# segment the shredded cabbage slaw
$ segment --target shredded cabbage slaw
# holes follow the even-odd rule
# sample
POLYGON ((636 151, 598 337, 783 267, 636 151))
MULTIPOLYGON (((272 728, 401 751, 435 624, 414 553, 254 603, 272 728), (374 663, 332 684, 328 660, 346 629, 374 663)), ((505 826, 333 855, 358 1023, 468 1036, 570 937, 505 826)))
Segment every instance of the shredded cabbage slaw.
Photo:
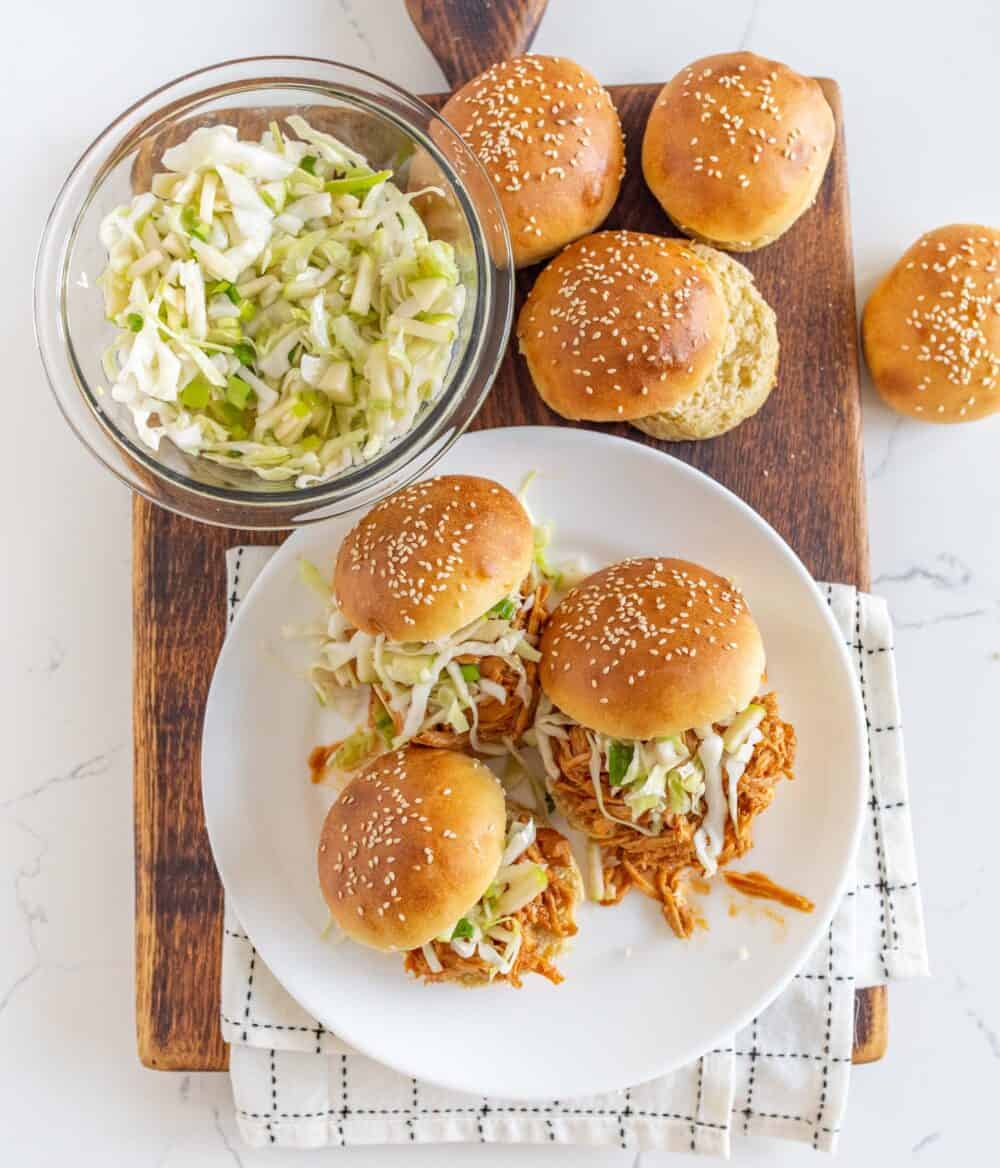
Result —
MULTIPOLYGON (((604 818, 653 838, 676 816, 704 814, 694 837, 695 848, 706 874, 713 875, 724 843, 724 831, 727 815, 738 827, 738 783, 762 735, 758 728, 766 710, 754 701, 727 722, 716 724, 725 728, 721 736, 713 726, 699 726, 677 736, 646 741, 612 738, 583 726, 590 748, 590 775, 596 801, 604 818), (630 811, 630 821, 618 817, 608 809, 604 797, 604 781, 612 792, 621 796, 630 811)), ((569 730, 578 723, 554 706, 543 693, 530 736, 540 753, 548 779, 558 778, 560 771, 554 755, 554 741, 567 739, 569 730)))
POLYGON ((199 127, 187 140, 163 152, 164 171, 153 178, 152 189, 106 215, 99 231, 109 262, 100 279, 107 317, 120 329, 103 360, 113 399, 127 405, 142 443, 155 451, 165 437, 183 451, 230 467, 245 468, 261 478, 307 487, 372 458, 412 427, 421 408, 441 393, 466 297, 450 244, 432 239, 410 202, 419 192, 404 193, 391 181, 392 171, 374 171, 360 154, 293 114, 284 120, 295 136, 284 134, 275 122, 259 143, 241 140, 232 126, 199 127))
POLYGON ((395 748, 433 727, 447 726, 458 733, 469 732, 472 748, 484 753, 505 753, 506 748, 481 741, 478 735, 479 704, 492 698, 504 705, 509 699, 507 689, 483 676, 476 662, 487 657, 499 658, 517 677, 515 696, 529 707, 533 697, 524 663, 541 660, 535 637, 514 623, 520 614, 527 614, 534 601, 534 592, 522 597, 518 592, 502 599, 486 613, 449 636, 433 642, 397 643, 350 627, 329 591, 327 622, 321 636, 317 659, 310 671, 310 681, 320 701, 326 705, 338 692, 370 684, 379 700, 381 712, 370 726, 356 731, 346 738, 332 759, 334 771, 350 771, 381 751, 395 748))
MULTIPOLYGON (((508 824, 505 846, 498 872, 483 897, 453 925, 442 932, 435 940, 449 944, 454 952, 466 959, 477 956, 490 967, 490 978, 510 973, 521 949, 522 931, 515 914, 539 895, 548 885, 547 865, 520 858, 536 839, 535 820, 512 817, 508 824)), ((420 948, 431 972, 440 973, 443 967, 431 941, 420 948)))

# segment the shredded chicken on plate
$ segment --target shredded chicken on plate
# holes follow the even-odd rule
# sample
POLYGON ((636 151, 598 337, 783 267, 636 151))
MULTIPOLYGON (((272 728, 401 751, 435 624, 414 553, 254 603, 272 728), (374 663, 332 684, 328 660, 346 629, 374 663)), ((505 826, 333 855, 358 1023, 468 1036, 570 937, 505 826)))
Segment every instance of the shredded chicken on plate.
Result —
MULTIPOLYGON (((500 658, 457 657, 458 664, 477 664, 483 678, 500 684, 508 693, 507 701, 502 704, 495 698, 487 697, 478 703, 478 734, 481 741, 500 742, 509 739, 518 742, 533 721, 539 694, 537 663, 525 662, 523 666, 532 697, 530 705, 526 706, 517 693, 519 676, 500 658)), ((528 634, 534 637, 540 636, 547 617, 546 605, 550 589, 549 584, 544 581, 534 588, 534 601, 526 615, 522 608, 512 622, 514 628, 523 627, 528 634)), ((448 727, 432 727, 416 736, 412 741, 416 744, 439 748, 460 749, 469 745, 470 732, 459 733, 448 727)), ((527 580, 522 588, 522 595, 527 596, 533 591, 527 580)))
POLYGON ((478 979, 493 972, 495 981, 505 981, 520 989, 523 974, 537 973, 558 985, 564 977, 546 956, 554 940, 573 936, 577 931, 573 913, 576 896, 576 887, 571 874, 573 862, 569 841, 554 829, 539 826, 535 842, 523 853, 523 858, 547 865, 548 885, 536 898, 512 915, 520 924, 523 940, 517 957, 508 975, 496 973, 478 954, 464 959, 446 942, 434 940, 431 944, 442 967, 441 972, 432 972, 422 951, 418 949, 408 952, 405 959, 405 970, 427 982, 455 981, 463 978, 478 979))
MULTIPOLYGON (((517 743, 533 722, 540 692, 537 663, 525 659, 521 664, 525 680, 501 657, 463 655, 454 658, 458 665, 477 665, 482 679, 500 685, 508 695, 503 703, 492 695, 480 694, 476 705, 478 742, 498 744, 510 741, 517 743), (531 699, 526 703, 522 698, 525 683, 531 699)), ((378 729, 380 722, 388 717, 393 721, 389 738, 403 731, 402 715, 391 709, 389 695, 382 693, 376 682, 372 685, 368 709, 367 729, 371 731, 371 751, 353 762, 352 771, 364 765, 388 748, 388 742, 378 729)), ((535 585, 530 575, 521 585, 520 596, 533 599, 529 607, 521 606, 511 621, 511 628, 523 629, 536 645, 548 617, 547 604, 551 587, 545 579, 535 585)), ((470 745, 471 731, 458 732, 446 723, 426 727, 410 740, 417 745, 446 749, 463 749, 470 745)), ((312 782, 326 781, 331 762, 345 741, 340 740, 315 748, 308 757, 312 782)))
MULTIPOLYGON (((664 916, 677 937, 690 937, 696 923, 695 914, 684 899, 683 877, 701 871, 693 839, 703 816, 694 814, 667 817, 660 835, 648 836, 604 818, 596 798, 590 772, 591 749, 584 728, 573 725, 566 739, 558 742, 555 756, 560 774, 551 782, 554 791, 572 823, 598 841, 603 854, 604 903, 617 903, 633 888, 661 902, 664 916)), ((718 858, 719 867, 748 851, 752 845, 752 820, 771 804, 776 783, 782 778, 792 779, 796 742, 794 728, 780 719, 776 697, 772 692, 759 700, 767 711, 758 728, 762 735, 738 784, 738 828, 727 819, 724 846, 718 858)), ((601 776, 603 798, 608 812, 627 821, 632 815, 621 794, 612 791, 605 771, 601 776)))

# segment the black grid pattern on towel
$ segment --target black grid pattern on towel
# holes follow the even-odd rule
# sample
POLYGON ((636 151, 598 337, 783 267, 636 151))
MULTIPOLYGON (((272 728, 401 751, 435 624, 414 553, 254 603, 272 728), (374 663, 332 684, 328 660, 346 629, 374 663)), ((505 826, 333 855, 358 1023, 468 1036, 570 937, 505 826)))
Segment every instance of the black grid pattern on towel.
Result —
POLYGON ((829 1123, 827 1116, 830 1080, 835 1067, 851 1064, 850 1053, 835 1054, 833 1028, 836 1003, 842 998, 853 1003, 855 978, 851 973, 838 972, 835 962, 834 930, 836 922, 828 929, 822 953, 823 971, 814 968, 797 974, 792 982, 822 982, 825 988, 823 1011, 823 1036, 821 1046, 814 1050, 770 1049, 766 1040, 767 1029, 766 1018, 756 1017, 739 1036, 733 1053, 736 1060, 737 1083, 742 1085, 733 1102, 732 1116, 734 1124, 743 1134, 773 1134, 769 1129, 774 1122, 801 1126, 805 1136, 816 1150, 823 1141, 829 1145, 839 1132, 839 1125, 829 1123), (762 1071, 771 1060, 811 1065, 817 1069, 820 1085, 813 1113, 775 1110, 760 1082, 762 1071))
MULTIPOLYGON (((868 756, 868 781, 869 790, 868 805, 871 816, 871 825, 876 852, 879 874, 880 925, 882 941, 882 951, 881 958, 884 975, 888 981, 889 972, 885 954, 888 945, 886 924, 887 916, 891 923, 893 917, 891 896, 887 874, 879 800, 875 789, 872 751, 869 745, 868 756)), ((855 637, 857 666, 866 726, 870 735, 873 729, 865 670, 865 655, 861 647, 861 608, 860 593, 855 596, 855 637)))
MULTIPOLYGON (((421 1103, 419 1081, 410 1079, 411 1102, 405 1107, 365 1107, 352 1098, 349 1086, 354 1055, 344 1053, 328 1058, 329 1107, 312 1111, 286 1110, 279 1106, 281 1049, 268 1048, 270 1107, 263 1111, 237 1109, 241 1118, 263 1124, 269 1143, 277 1143, 276 1126, 296 1121, 325 1120, 330 1125, 339 1146, 350 1146, 345 1125, 352 1119, 397 1118, 404 1122, 410 1143, 419 1140, 417 1122, 424 1117, 474 1118, 477 1140, 485 1144, 494 1140, 484 1124, 490 1116, 542 1118, 549 1142, 557 1142, 556 1121, 600 1120, 614 1127, 621 1150, 637 1149, 632 1120, 657 1121, 688 1133, 687 1145, 691 1151, 715 1151, 701 1143, 702 1133, 728 1133, 730 1124, 705 1119, 702 1113, 702 1091, 705 1075, 705 1056, 696 1063, 697 1087, 694 1105, 690 1112, 635 1106, 631 1088, 609 1095, 607 1106, 584 1106, 571 1100, 539 1104, 500 1102, 484 1097, 476 1104, 439 1106, 421 1103)), ((797 1060, 818 1060, 824 1056, 811 1052, 728 1049, 718 1052, 750 1060, 751 1066, 758 1059, 797 1060)), ((249 1018, 247 1025, 272 1032, 290 1031, 313 1032, 313 1027, 269 1023, 249 1018)), ((774 1114, 762 1111, 749 1112, 759 1119, 777 1118, 774 1114)), ((847 975, 828 980, 849 980, 847 975)), ((824 1133, 836 1130, 823 1126, 824 1133)))
MULTIPOLYGON (((853 607, 853 635, 845 642, 854 659, 868 737, 868 773, 867 796, 868 824, 878 879, 858 881, 857 892, 877 894, 880 941, 879 959, 882 976, 887 982, 892 974, 888 964, 888 952, 902 948, 895 898, 899 893, 920 894, 917 880, 892 880, 886 848, 885 816, 887 812, 908 812, 908 802, 904 799, 883 800, 877 788, 874 736, 884 734, 901 734, 903 728, 898 720, 880 724, 873 718, 873 702, 869 679, 869 661, 877 654, 894 652, 894 645, 870 645, 865 638, 863 624, 862 593, 855 591, 853 607)), ((833 608, 833 588, 827 583, 825 590, 828 605, 833 608)))

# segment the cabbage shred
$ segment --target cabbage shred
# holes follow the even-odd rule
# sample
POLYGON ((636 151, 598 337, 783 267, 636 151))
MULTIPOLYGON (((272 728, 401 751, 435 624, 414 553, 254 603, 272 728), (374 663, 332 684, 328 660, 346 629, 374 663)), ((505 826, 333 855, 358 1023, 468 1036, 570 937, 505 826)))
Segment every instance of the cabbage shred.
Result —
MULTIPOLYGON (((678 816, 703 814, 706 804, 705 773, 698 746, 715 732, 712 727, 699 727, 677 736, 645 741, 613 738, 582 726, 590 749, 590 772, 597 804, 606 819, 650 836, 659 835, 665 822, 678 816), (604 797, 604 784, 629 808, 630 821, 622 819, 608 811, 604 797)), ((531 732, 549 779, 558 778, 560 771, 554 755, 554 742, 568 738, 569 730, 577 724, 542 695, 531 732)), ((721 751, 727 781, 726 799, 735 826, 739 779, 762 735, 754 723, 729 747, 721 751)), ((747 712, 742 711, 731 722, 744 719, 747 712)), ((761 709, 754 702, 746 711, 761 709)))
MULTIPOLYGON (((376 754, 399 746, 430 728, 448 727, 458 733, 469 733, 472 747, 489 754, 491 746, 478 738, 479 705, 487 699, 506 703, 511 697, 505 688, 483 676, 477 663, 488 657, 500 659, 517 677, 514 695, 527 707, 533 696, 525 663, 540 660, 535 637, 516 623, 522 610, 527 611, 535 598, 533 592, 526 597, 516 592, 500 601, 479 618, 438 641, 400 643, 350 627, 330 593, 326 626, 310 676, 313 688, 324 705, 345 690, 370 684, 378 698, 370 727, 354 732, 342 745, 333 761, 337 771, 354 769, 376 754)), ((496 747, 501 754, 507 747, 496 747)))
MULTIPOLYGON (((490 968, 490 978, 510 973, 519 955, 522 943, 522 929, 516 913, 544 891, 549 881, 546 865, 521 858, 536 840, 535 820, 512 817, 508 824, 505 847, 498 872, 481 899, 453 925, 443 931, 435 940, 448 944, 462 959, 477 956, 490 968)), ((432 972, 440 972, 442 967, 431 942, 421 948, 432 972)))
POLYGON ((113 399, 128 405, 141 441, 155 451, 165 437, 183 451, 231 467, 245 468, 262 478, 307 487, 370 459, 411 428, 421 408, 441 393, 466 297, 450 244, 430 239, 422 220, 387 171, 374 172, 362 156, 295 115, 285 119, 295 137, 273 125, 259 143, 240 140, 233 126, 202 127, 163 154, 164 172, 153 177, 152 189, 106 215, 99 231, 109 262, 100 279, 107 317, 120 329, 104 360, 113 399))

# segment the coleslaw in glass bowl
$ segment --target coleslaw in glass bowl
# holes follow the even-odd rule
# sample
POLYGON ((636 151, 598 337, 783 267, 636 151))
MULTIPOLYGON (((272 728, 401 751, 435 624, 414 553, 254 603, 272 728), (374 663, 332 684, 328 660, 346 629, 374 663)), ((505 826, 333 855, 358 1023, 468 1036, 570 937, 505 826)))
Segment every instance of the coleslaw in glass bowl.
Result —
POLYGON ((461 141, 428 105, 374 76, 328 61, 300 58, 257 58, 231 62, 185 76, 142 100, 104 131, 76 165, 53 208, 38 255, 35 292, 36 333, 49 381, 66 418, 92 452, 130 486, 152 500, 196 519, 251 528, 290 527, 365 506, 427 470, 468 425, 490 387, 506 343, 513 301, 513 271, 506 229, 491 182, 461 141), (419 212, 426 197, 434 197, 431 230, 419 212))

